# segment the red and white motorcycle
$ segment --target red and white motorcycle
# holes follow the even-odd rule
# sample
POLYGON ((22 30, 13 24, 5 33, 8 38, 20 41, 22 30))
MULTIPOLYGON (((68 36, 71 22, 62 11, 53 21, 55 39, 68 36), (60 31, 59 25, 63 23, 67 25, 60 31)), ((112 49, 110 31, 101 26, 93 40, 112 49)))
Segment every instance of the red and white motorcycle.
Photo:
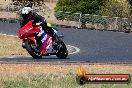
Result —
MULTIPOLYGON (((52 37, 48 34, 45 32, 43 31, 41 26, 37 26, 33 27, 33 20, 30 21, 24 26, 18 30, 18 36, 21 40, 22 38, 22 41, 24 45, 24 47, 28 52, 34 59, 40 59, 41 57, 41 53, 43 50, 41 42, 40 43, 41 39, 39 39, 43 36, 45 47, 45 53, 42 55, 45 56, 56 55, 58 58, 63 59, 67 57, 68 55, 68 51, 66 46, 62 40, 63 37, 65 37, 61 35, 57 35, 57 41, 52 41, 52 37), (38 32, 38 35, 37 36, 33 35, 37 32, 38 32)), ((57 32, 59 31, 57 30, 53 27, 52 29, 56 31, 57 32)))

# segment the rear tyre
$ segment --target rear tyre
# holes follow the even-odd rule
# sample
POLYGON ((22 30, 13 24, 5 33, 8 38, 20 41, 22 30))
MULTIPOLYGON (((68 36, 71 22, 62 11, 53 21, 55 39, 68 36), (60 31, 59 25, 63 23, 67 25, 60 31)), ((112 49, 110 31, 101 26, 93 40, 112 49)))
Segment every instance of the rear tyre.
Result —
POLYGON ((57 57, 61 59, 65 59, 68 55, 68 51, 66 46, 63 41, 60 40, 57 45, 57 48, 58 52, 56 54, 57 57))
POLYGON ((25 43, 25 47, 29 54, 35 59, 40 59, 41 57, 41 50, 37 49, 36 49, 35 45, 36 45, 34 41, 28 40, 26 40, 25 43))

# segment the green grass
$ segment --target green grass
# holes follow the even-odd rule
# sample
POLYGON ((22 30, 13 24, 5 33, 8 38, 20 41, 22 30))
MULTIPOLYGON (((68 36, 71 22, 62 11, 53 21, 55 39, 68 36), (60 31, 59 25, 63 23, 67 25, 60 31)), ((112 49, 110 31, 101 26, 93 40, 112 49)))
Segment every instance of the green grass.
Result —
POLYGON ((132 83, 128 84, 86 84, 82 86, 81 86, 76 83, 76 78, 75 78, 76 76, 71 73, 64 75, 55 75, 49 74, 51 75, 41 74, 29 74, 13 75, 7 75, 3 74, 5 75, 0 75, 0 88, 132 88, 132 83))

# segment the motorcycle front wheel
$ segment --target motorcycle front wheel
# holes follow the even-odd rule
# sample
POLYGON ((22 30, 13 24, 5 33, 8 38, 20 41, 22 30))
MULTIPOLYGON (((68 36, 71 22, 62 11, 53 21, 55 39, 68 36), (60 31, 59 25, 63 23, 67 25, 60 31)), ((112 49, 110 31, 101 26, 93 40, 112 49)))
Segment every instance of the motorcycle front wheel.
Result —
POLYGON ((35 59, 40 59, 41 58, 40 54, 41 56, 41 51, 40 47, 36 47, 36 45, 34 41, 30 40, 25 40, 25 47, 29 54, 35 59))

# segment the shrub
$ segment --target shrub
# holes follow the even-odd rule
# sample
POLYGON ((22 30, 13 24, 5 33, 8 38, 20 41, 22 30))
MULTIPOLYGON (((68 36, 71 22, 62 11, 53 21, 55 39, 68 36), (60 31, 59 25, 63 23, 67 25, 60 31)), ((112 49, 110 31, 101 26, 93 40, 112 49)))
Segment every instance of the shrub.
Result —
POLYGON ((65 11, 76 12, 80 12, 84 14, 86 13, 93 14, 98 14, 98 12, 100 8, 100 7, 104 1, 105 0, 58 0, 55 10, 57 12, 58 11, 62 11, 67 12, 65 11))
POLYGON ((121 17, 129 17, 130 15, 130 5, 128 1, 126 0, 106 0, 106 1, 102 7, 101 6, 100 14, 102 15, 106 15, 112 17, 116 16, 121 17))
MULTIPOLYGON (((98 14, 100 10, 100 8, 105 0, 58 0, 57 4, 55 8, 55 16, 58 20, 58 18, 61 19, 59 18, 65 19, 63 18, 69 19, 69 16, 66 16, 66 14, 58 12, 60 11, 67 12, 75 13, 78 12, 84 14, 88 14, 86 13, 91 14, 98 14)), ((73 16, 70 16, 71 21, 72 20, 76 20, 77 19, 78 21, 77 16, 78 18, 81 16, 77 15, 74 15, 70 14, 73 16)), ((67 15, 69 15, 68 13, 67 15)))

